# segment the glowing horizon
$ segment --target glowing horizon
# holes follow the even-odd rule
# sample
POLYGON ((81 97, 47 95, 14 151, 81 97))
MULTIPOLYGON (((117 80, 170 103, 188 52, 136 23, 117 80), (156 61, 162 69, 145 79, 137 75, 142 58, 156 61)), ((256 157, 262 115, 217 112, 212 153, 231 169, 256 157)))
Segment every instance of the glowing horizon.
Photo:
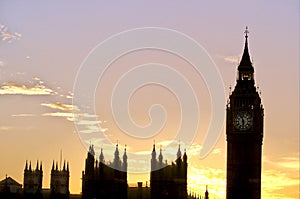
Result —
MULTIPOLYGON (((97 145, 96 158, 99 154, 99 148, 103 147, 106 161, 113 160, 114 143, 119 143, 121 156, 125 145, 130 153, 140 155, 144 158, 141 164, 134 163, 135 157, 129 156, 129 167, 139 166, 143 174, 128 173, 128 184, 133 185, 140 181, 149 183, 150 157, 154 138, 158 148, 162 145, 164 157, 169 163, 174 160, 177 147, 177 141, 182 143, 182 150, 186 147, 188 158, 188 190, 203 195, 207 184, 211 197, 225 198, 226 190, 226 146, 225 123, 215 146, 205 158, 199 159, 200 150, 207 135, 213 113, 212 95, 205 75, 199 74, 189 61, 168 51, 146 49, 133 51, 115 59, 97 83, 95 91, 95 113, 75 113, 82 108, 73 103, 75 82, 81 65, 95 47, 112 36, 133 29, 147 27, 158 27, 175 30, 188 36, 201 45, 215 64, 224 86, 223 91, 227 99, 236 82, 237 66, 244 47, 244 27, 249 26, 249 49, 255 72, 255 82, 260 91, 265 111, 262 165, 262 198, 285 198, 294 199, 299 197, 299 2, 240 2, 220 2, 216 5, 211 2, 141 2, 137 1, 112 3, 112 2, 90 4, 77 2, 70 3, 1 1, 0 6, 0 135, 0 153, 1 159, 0 180, 7 174, 23 185, 23 172, 26 160, 31 161, 34 167, 37 160, 43 161, 43 187, 49 187, 52 161, 59 161, 61 149, 63 153, 63 159, 70 162, 70 193, 81 193, 81 173, 84 167, 87 150, 86 146, 91 143, 97 145), (160 104, 165 110, 154 110, 166 119, 158 133, 150 136, 127 133, 117 126, 111 109, 112 105, 110 98, 118 82, 120 88, 133 85, 119 80, 123 75, 138 66, 149 64, 158 63, 152 67, 164 66, 164 70, 156 74, 138 75, 141 81, 153 76, 159 80, 163 77, 174 78, 182 77, 193 90, 199 107, 198 128, 191 143, 184 145, 183 137, 177 136, 181 121, 181 101, 178 96, 189 96, 188 92, 176 95, 172 92, 176 89, 188 88, 172 82, 168 88, 158 84, 144 85, 135 90, 128 101, 131 118, 138 127, 147 127, 152 121, 150 109, 154 104, 160 104), (105 139, 91 139, 92 135, 99 133, 99 127, 105 139), (166 72, 167 67, 181 75, 177 76, 166 72), (79 136, 78 125, 85 137, 79 136)), ((185 50, 190 56, 194 51, 185 50)), ((225 113, 225 101, 221 111, 225 113)), ((113 53, 115 48, 111 48, 109 52, 113 53)), ((93 70, 89 77, 96 74, 93 70)), ((176 47, 176 41, 170 44, 176 47)), ((195 118, 186 118, 190 121, 195 118)))

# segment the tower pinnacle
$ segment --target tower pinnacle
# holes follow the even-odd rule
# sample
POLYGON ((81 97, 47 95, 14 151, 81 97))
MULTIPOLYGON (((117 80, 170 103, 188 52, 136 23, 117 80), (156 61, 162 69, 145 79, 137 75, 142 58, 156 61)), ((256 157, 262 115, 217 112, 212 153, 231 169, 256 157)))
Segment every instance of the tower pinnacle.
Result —
POLYGON ((248 35, 249 33, 248 28, 247 26, 245 32, 244 30, 245 36, 245 44, 243 53, 242 58, 240 62, 238 67, 239 75, 239 80, 253 80, 253 78, 254 68, 253 68, 249 53, 248 46, 248 35))

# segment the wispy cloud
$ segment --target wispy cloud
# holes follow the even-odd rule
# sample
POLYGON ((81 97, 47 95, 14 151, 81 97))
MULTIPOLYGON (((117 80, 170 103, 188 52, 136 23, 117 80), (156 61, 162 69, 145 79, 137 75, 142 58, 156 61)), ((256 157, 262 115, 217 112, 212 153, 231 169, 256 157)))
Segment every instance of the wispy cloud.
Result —
POLYGON ((10 116, 14 117, 32 117, 36 115, 33 114, 14 114, 10 116))
POLYGON ((0 126, 0 132, 3 132, 11 130, 13 127, 9 126, 0 126))
POLYGON ((42 84, 41 83, 37 83, 37 84, 32 86, 28 85, 24 85, 13 82, 6 82, 8 83, 3 83, 1 87, 0 88, 0 95, 48 95, 55 94, 55 93, 52 89, 48 88, 42 84))
POLYGON ((299 169, 299 156, 295 157, 296 156, 291 157, 293 156, 289 157, 283 157, 276 161, 271 160, 267 157, 264 157, 264 163, 265 163, 269 164, 278 168, 287 169, 293 169, 298 171, 299 169))
POLYGON ((238 56, 229 56, 219 55, 218 57, 225 61, 226 62, 228 62, 234 64, 238 64, 239 61, 238 56))
POLYGON ((49 108, 61 110, 66 111, 72 111, 78 109, 75 106, 67 104, 65 104, 58 102, 54 102, 56 103, 42 103, 41 105, 49 108))
POLYGON ((208 185, 210 195, 212 198, 212 196, 220 198, 224 198, 226 194, 226 179, 225 177, 226 175, 223 169, 220 169, 208 167, 195 167, 191 166, 190 168, 189 166, 189 177, 188 181, 189 187, 189 191, 192 192, 199 194, 204 194, 206 185, 208 185))
MULTIPOLYGON (((95 132, 95 128, 93 128, 94 125, 98 125, 103 122, 94 119, 98 117, 97 115, 92 115, 85 113, 79 113, 78 108, 75 106, 71 104, 62 103, 58 102, 53 102, 55 103, 41 103, 41 106, 47 107, 51 109, 59 110, 62 112, 54 112, 44 113, 43 116, 46 116, 59 117, 65 118, 69 121, 76 122, 77 125, 84 125, 88 128, 84 132, 84 133, 95 132)), ((105 131, 105 128, 101 130, 105 131)))
POLYGON ((10 43, 16 40, 21 40, 19 39, 23 36, 20 33, 16 32, 12 32, 8 31, 8 27, 2 24, 0 24, 0 39, 3 41, 8 41, 6 42, 10 43))
POLYGON ((263 172, 262 177, 262 198, 270 198, 274 199, 289 198, 295 198, 295 196, 299 196, 299 173, 292 176, 288 176, 286 173, 276 170, 267 170, 263 172), (288 189, 291 187, 295 187, 295 189, 288 189), (293 194, 293 191, 290 190, 295 190, 293 194))
POLYGON ((69 121, 75 121, 75 118, 73 113, 65 112, 56 112, 52 113, 44 113, 43 116, 47 116, 58 117, 63 117, 67 119, 69 121))
POLYGON ((213 154, 220 154, 221 153, 223 149, 221 148, 217 148, 213 149, 214 150, 210 153, 213 154))

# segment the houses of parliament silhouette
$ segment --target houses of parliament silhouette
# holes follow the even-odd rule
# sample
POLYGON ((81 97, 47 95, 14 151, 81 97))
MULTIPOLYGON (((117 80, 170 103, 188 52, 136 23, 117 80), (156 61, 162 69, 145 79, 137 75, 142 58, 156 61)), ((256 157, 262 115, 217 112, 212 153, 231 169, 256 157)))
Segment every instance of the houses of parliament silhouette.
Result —
MULTIPOLYGON (((254 73, 254 69, 250 58, 248 46, 248 30, 246 27, 245 36, 245 44, 242 58, 238 66, 238 73, 235 87, 229 98, 226 108, 226 129, 227 151, 227 168, 226 199, 261 199, 261 163, 263 132, 263 125, 264 111, 260 96, 255 86, 254 73)), ((207 189, 203 197, 187 193, 188 164, 186 151, 182 154, 179 144, 176 160, 170 164, 164 163, 162 151, 160 150, 158 157, 154 143, 151 155, 151 161, 150 186, 142 187, 142 183, 139 183, 137 189, 132 189, 128 187, 127 178, 127 158, 126 147, 121 159, 118 146, 116 145, 113 162, 105 162, 102 149, 98 160, 95 156, 94 146, 90 146, 85 163, 85 168, 82 174, 82 195, 76 198, 89 199, 167 199, 197 199, 201 198, 209 199, 209 194, 207 189)), ((62 169, 58 169, 58 165, 53 163, 51 173, 51 184, 47 195, 42 188, 42 182, 43 172, 42 163, 37 162, 35 170, 31 169, 32 165, 26 161, 24 172, 24 183, 23 187, 12 179, 7 177, 0 182, 0 198, 53 199, 67 199, 71 198, 69 191, 69 164, 65 162, 62 169), (20 195, 16 194, 19 190, 20 195)))

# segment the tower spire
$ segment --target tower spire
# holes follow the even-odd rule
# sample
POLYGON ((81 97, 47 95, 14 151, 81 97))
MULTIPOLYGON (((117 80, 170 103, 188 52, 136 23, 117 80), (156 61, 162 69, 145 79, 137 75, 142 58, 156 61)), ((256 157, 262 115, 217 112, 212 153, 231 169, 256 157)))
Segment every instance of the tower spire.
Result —
POLYGON ((123 171, 126 172, 127 170, 127 165, 128 167, 127 162, 127 156, 126 149, 126 145, 125 145, 123 157, 123 171))
POLYGON ((118 143, 117 142, 115 151, 114 155, 114 159, 113 166, 114 164, 114 169, 120 169, 120 160, 118 147, 118 143))
POLYGON ((249 67, 253 69, 249 53, 248 44, 248 37, 249 31, 247 25, 246 28, 244 32, 245 34, 245 45, 244 50, 241 61, 240 60, 239 69, 241 68, 248 67, 249 67))
POLYGON ((253 76, 254 70, 250 57, 248 46, 248 35, 249 33, 247 25, 246 28, 244 32, 245 36, 245 44, 243 53, 242 58, 239 64, 238 69, 239 74, 238 79, 239 80, 253 80, 253 76))
POLYGON ((28 169, 28 164, 26 159, 25 170, 26 172, 28 169))
POLYGON ((103 152, 103 148, 101 146, 101 153, 100 151, 99 161, 103 163, 104 163, 104 157, 103 152))

